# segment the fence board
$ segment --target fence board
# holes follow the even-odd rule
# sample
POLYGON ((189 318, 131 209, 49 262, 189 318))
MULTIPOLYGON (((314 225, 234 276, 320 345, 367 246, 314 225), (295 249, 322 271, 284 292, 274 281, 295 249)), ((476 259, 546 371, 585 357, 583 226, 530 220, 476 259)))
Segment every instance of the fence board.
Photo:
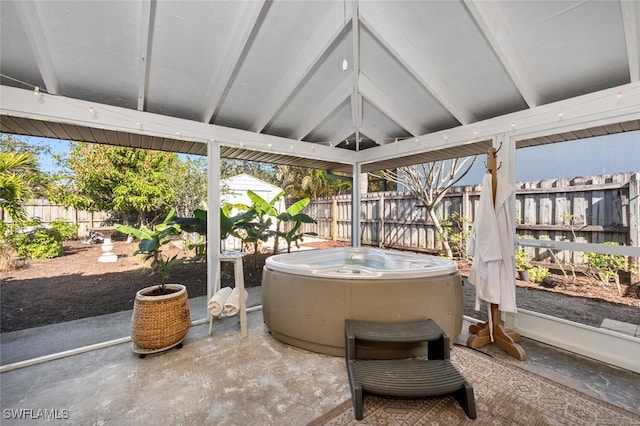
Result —
MULTIPOLYGON (((637 245, 640 234, 637 216, 640 210, 638 192, 638 173, 622 173, 613 175, 606 175, 524 182, 516 183, 515 215, 518 236, 538 239, 547 238, 552 240, 599 243, 613 241, 626 245, 637 245)), ((424 207, 409 191, 364 194, 362 200, 362 234, 364 243, 384 247, 409 248, 428 251, 437 251, 442 248, 433 224, 424 207)), ((481 185, 453 187, 436 210, 439 218, 448 218, 454 212, 472 222, 478 207, 481 185)), ((338 205, 338 216, 334 219, 339 225, 338 240, 350 241, 350 196, 336 197, 338 205)), ((557 258, 567 262, 581 260, 584 255, 563 251, 553 252, 557 258)), ((529 253, 540 258, 551 256, 547 249, 525 248, 529 253)), ((322 229, 321 236, 326 230, 319 225, 309 225, 307 229, 322 229)), ((328 203, 325 199, 312 201, 310 205, 328 203)), ((308 211, 315 213, 321 210, 312 208, 308 211)), ((323 216, 323 220, 329 220, 329 216, 323 216)), ((319 216, 310 215, 318 220, 319 216)))

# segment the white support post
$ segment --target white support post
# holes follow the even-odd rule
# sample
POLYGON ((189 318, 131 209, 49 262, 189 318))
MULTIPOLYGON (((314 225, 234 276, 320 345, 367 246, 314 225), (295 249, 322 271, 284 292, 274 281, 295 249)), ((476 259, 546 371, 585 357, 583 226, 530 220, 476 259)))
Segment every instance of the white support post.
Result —
POLYGON ((360 247, 361 243, 361 213, 361 187, 360 177, 361 171, 361 163, 355 161, 353 165, 352 200, 351 235, 351 245, 354 247, 360 247))
POLYGON ((208 177, 207 196, 208 203, 207 204, 207 265, 208 269, 207 280, 207 303, 215 293, 219 269, 218 255, 220 252, 220 237, 219 233, 220 225, 220 205, 221 201, 220 196, 220 144, 216 141, 209 141, 207 145, 207 173, 208 177))

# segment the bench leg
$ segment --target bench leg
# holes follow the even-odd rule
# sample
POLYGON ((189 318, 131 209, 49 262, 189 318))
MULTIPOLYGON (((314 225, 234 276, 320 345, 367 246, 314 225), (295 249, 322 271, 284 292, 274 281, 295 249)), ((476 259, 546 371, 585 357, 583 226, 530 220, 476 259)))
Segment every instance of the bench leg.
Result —
POLYGON ((464 383, 464 387, 454 393, 453 395, 465 412, 467 416, 471 419, 476 419, 477 417, 473 387, 469 383, 465 381, 464 383))
POLYGON ((356 384, 353 388, 352 395, 352 399, 354 414, 356 420, 363 420, 363 393, 361 385, 356 384))

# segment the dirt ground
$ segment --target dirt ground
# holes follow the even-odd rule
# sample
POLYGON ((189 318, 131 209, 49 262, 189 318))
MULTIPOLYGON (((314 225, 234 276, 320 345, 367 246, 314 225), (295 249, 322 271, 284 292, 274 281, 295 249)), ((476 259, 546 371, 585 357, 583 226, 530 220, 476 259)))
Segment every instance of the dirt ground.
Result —
MULTIPOLYGON (((26 261, 23 266, 15 271, 0 273, 1 333, 132 309, 134 296, 138 290, 158 283, 158 275, 150 275, 151 269, 141 258, 132 255, 137 245, 115 240, 114 252, 119 259, 113 263, 100 263, 96 261, 101 253, 101 245, 89 245, 76 241, 64 242, 64 255, 54 259, 26 261)), ((537 284, 517 281, 517 301, 519 307, 598 327, 605 317, 635 324, 640 324, 640 300, 636 286, 629 296, 618 296, 615 286, 603 287, 584 277, 579 277, 574 283, 556 274, 559 285, 552 289, 545 289, 537 284)), ((186 285, 190 297, 206 296, 206 263, 183 263, 173 269, 170 281, 186 285)), ((245 258, 245 283, 247 287, 261 285, 262 269, 267 254, 258 254, 255 268, 251 254, 245 258)), ((465 289, 465 314, 486 320, 485 308, 479 313, 472 311, 474 294, 473 286, 466 284, 465 289)), ((222 285, 233 285, 233 269, 231 264, 223 264, 222 275, 222 285)), ((306 244, 315 248, 326 248, 345 244, 327 241, 306 244)), ((185 260, 191 255, 173 246, 166 254, 177 254, 185 260)), ((468 275, 469 266, 460 262, 459 266, 463 276, 468 275)), ((624 286, 623 291, 629 291, 628 286, 624 286)))

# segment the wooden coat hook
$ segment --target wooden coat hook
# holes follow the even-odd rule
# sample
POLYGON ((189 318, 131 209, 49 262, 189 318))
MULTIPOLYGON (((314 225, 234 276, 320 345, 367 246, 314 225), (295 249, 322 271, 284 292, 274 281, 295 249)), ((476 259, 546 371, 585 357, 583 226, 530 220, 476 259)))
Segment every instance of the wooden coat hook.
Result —
MULTIPOLYGON (((517 333, 511 330, 504 328, 501 323, 501 315, 498 304, 491 303, 490 306, 490 322, 471 325, 469 328, 470 335, 467 341, 467 346, 474 348, 479 348, 493 342, 504 349, 508 354, 521 361, 525 359, 525 353, 523 348, 515 342, 521 341, 521 336, 517 333)), ((502 144, 496 149, 491 147, 488 152, 488 161, 487 172, 491 174, 492 180, 492 199, 495 206, 497 186, 497 170, 501 167, 496 165, 497 152, 501 149, 502 144)))

